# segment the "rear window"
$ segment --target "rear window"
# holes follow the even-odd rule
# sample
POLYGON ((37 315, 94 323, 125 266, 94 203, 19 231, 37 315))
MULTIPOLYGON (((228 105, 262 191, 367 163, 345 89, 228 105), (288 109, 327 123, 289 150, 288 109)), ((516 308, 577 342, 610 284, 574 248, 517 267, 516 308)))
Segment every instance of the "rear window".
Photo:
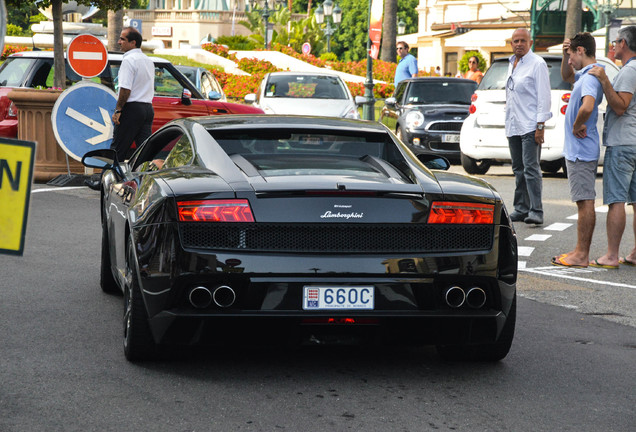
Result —
MULTIPOLYGON (((248 161, 251 167, 268 176, 285 175, 345 175, 349 173, 359 175, 363 173, 370 176, 387 175, 383 166, 391 166, 392 170, 406 165, 403 157, 388 134, 345 134, 322 131, 302 130, 276 130, 268 131, 261 130, 229 131, 210 130, 210 133, 229 156, 238 155, 248 161)), ((409 176, 405 173, 398 176, 404 179, 409 176)))
POLYGON ((302 75, 273 75, 268 78, 265 90, 265 97, 305 98, 320 99, 348 99, 342 82, 338 77, 302 75))
MULTIPOLYGON (((507 78, 508 67, 509 63, 507 59, 495 61, 487 71, 484 76, 477 90, 504 90, 507 78)), ((546 59, 550 78, 551 90, 571 90, 571 85, 568 83, 562 80, 560 71, 561 61, 557 59, 546 59)))

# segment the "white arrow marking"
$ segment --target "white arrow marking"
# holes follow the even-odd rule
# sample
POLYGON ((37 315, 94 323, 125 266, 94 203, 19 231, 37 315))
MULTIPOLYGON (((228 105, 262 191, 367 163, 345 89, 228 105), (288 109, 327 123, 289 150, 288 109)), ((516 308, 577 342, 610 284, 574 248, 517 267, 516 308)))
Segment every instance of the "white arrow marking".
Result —
POLYGON ((113 127, 109 113, 103 108, 99 107, 102 116, 103 124, 88 117, 72 108, 68 107, 65 113, 66 115, 93 129, 100 133, 100 134, 92 138, 86 140, 87 144, 95 145, 99 144, 113 137, 113 127))

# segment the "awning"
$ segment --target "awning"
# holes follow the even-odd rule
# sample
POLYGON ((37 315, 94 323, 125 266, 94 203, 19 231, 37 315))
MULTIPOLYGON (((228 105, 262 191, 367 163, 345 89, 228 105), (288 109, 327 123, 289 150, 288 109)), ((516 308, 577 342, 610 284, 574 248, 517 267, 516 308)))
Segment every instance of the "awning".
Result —
POLYGON ((473 48, 475 49, 489 47, 510 47, 510 40, 515 29, 475 29, 459 35, 447 38, 443 41, 446 47, 473 48))
POLYGON ((399 42, 406 42, 409 46, 410 47, 416 47, 417 42, 418 38, 418 34, 416 33, 412 33, 414 34, 410 34, 398 35, 396 39, 396 43, 399 42))

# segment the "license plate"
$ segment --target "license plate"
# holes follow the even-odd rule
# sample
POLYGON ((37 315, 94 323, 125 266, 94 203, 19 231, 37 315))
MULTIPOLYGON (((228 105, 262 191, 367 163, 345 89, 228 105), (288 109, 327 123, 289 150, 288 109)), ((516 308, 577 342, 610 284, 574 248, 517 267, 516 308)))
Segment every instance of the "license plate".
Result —
POLYGON ((374 286, 368 286, 348 287, 328 286, 305 286, 303 298, 303 310, 324 310, 328 309, 337 310, 341 309, 346 310, 374 310, 374 286))
POLYGON ((443 142, 454 143, 459 143, 460 141, 460 135, 458 134, 443 134, 442 136, 442 140, 443 142))

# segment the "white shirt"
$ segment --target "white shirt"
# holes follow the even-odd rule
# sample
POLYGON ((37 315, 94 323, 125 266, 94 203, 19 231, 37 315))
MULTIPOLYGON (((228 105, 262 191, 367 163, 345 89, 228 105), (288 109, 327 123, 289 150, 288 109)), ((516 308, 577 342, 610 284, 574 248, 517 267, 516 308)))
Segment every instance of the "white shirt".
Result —
POLYGON ((543 123, 552 117, 551 108, 551 92, 548 68, 546 62, 539 56, 530 51, 518 61, 516 68, 514 67, 515 55, 511 56, 509 60, 509 66, 506 84, 506 115, 505 128, 507 137, 524 135, 536 130, 537 123, 543 123))
POLYGON ((151 103, 154 95, 154 76, 155 69, 153 61, 147 56, 143 54, 140 48, 136 48, 124 53, 117 80, 120 88, 129 89, 131 92, 127 102, 136 102, 151 103))

